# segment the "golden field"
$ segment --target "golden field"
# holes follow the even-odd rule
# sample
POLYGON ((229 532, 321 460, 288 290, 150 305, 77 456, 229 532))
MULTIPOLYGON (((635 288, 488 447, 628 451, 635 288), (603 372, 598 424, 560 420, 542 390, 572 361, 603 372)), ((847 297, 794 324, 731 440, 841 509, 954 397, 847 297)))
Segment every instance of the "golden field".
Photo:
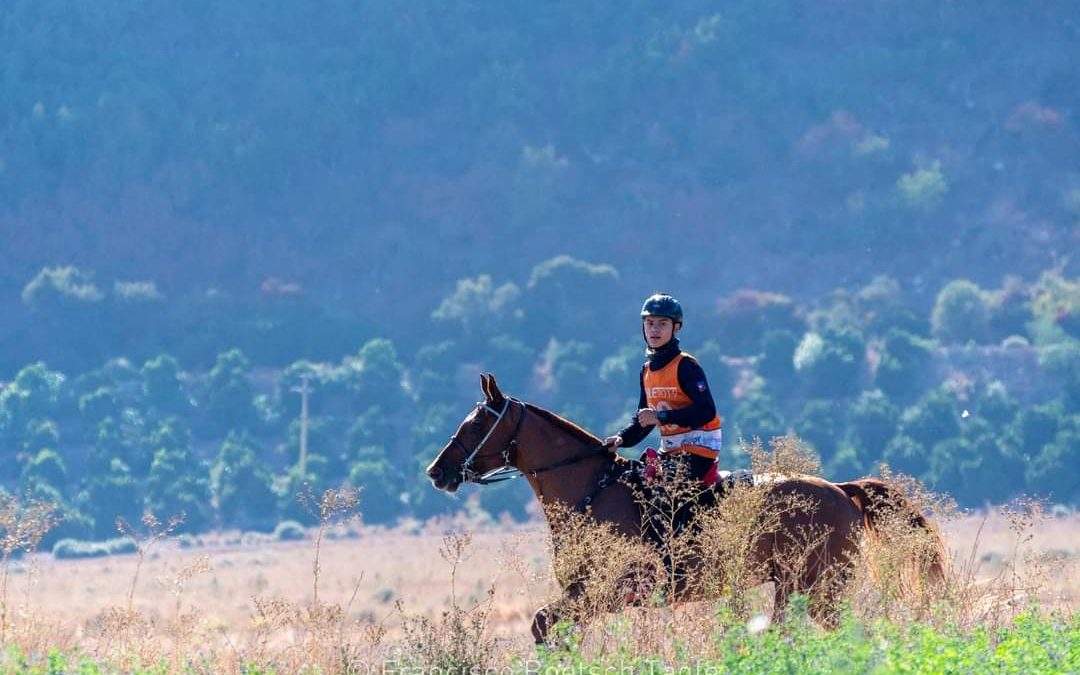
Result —
MULTIPOLYGON (((205 536, 197 547, 182 548, 168 538, 151 545, 141 566, 136 554, 86 560, 55 560, 46 555, 12 563, 7 580, 7 624, 25 646, 50 645, 101 655, 116 647, 115 611, 131 602, 139 621, 127 628, 126 641, 135 631, 148 656, 164 658, 179 645, 209 654, 231 649, 241 661, 262 649, 268 653, 304 642, 304 625, 294 611, 313 605, 315 581, 316 530, 303 541, 248 545, 223 545, 238 538, 205 536), (292 610, 292 619, 280 618, 292 610)), ((545 531, 541 524, 495 526, 445 520, 396 529, 350 526, 346 538, 340 526, 318 545, 320 568, 317 576, 319 601, 341 607, 340 628, 369 633, 373 650, 382 649, 400 637, 403 618, 430 617, 436 621, 456 601, 465 608, 484 600, 494 588, 486 628, 509 649, 520 653, 530 648, 528 628, 534 610, 555 591, 550 577, 545 531), (471 530, 471 541, 456 569, 446 560, 444 532, 471 530)), ((1037 598, 1040 606, 1074 613, 1080 605, 1080 516, 1074 514, 1036 519, 1010 518, 995 512, 968 514, 941 526, 954 556, 954 568, 972 573, 985 583, 1008 575, 1013 586, 1037 598)))

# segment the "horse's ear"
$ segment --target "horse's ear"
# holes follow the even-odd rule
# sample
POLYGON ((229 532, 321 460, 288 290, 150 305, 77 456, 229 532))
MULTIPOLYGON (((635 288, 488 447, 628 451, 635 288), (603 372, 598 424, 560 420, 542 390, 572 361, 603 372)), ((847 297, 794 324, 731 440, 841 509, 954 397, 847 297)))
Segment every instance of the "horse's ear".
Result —
POLYGON ((494 375, 489 373, 488 376, 488 387, 489 397, 492 402, 496 404, 500 404, 504 402, 505 398, 498 386, 494 375))
POLYGON ((480 380, 481 388, 485 398, 485 400, 490 401, 492 398, 490 391, 490 375, 486 373, 480 373, 480 380))

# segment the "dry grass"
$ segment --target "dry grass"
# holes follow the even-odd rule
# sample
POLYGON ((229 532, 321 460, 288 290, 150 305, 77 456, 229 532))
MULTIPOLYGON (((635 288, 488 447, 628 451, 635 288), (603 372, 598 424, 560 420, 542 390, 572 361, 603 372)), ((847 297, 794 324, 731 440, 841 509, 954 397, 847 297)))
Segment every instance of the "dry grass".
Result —
MULTIPOLYGON (((536 608, 556 595, 546 528, 536 523, 509 527, 447 520, 392 530, 340 523, 341 517, 356 506, 345 494, 323 494, 323 523, 300 542, 225 545, 238 537, 204 538, 204 546, 183 550, 172 537, 146 538, 141 554, 89 560, 55 560, 46 555, 7 560, 3 581, 3 623, 7 642, 39 655, 52 646, 89 654, 124 671, 146 664, 167 664, 169 671, 240 672, 243 664, 254 661, 289 673, 314 664, 326 672, 356 672, 361 664, 387 660, 428 664, 445 663, 453 644, 465 642, 471 650, 456 655, 457 663, 503 663, 532 652, 529 625, 536 608)), ((895 605, 879 579, 890 560, 877 558, 877 580, 868 574, 858 577, 853 605, 860 614, 952 621, 964 626, 995 625, 1031 604, 1072 613, 1080 609, 1080 515, 1049 516, 1030 503, 1010 510, 958 515, 941 523, 954 560, 947 586, 907 606, 895 605)), ((654 653, 699 648, 702 622, 714 621, 714 603, 638 608, 603 615, 622 597, 626 573, 656 562, 656 555, 620 545, 593 530, 591 546, 562 539, 560 551, 579 550, 554 564, 555 572, 565 578, 580 572, 581 563, 604 553, 604 569, 613 570, 588 600, 602 617, 580 635, 583 647, 599 654, 626 647, 608 638, 613 634, 654 653)), ((745 616, 770 611, 768 586, 751 590, 734 582, 725 597, 745 616)), ((726 536, 745 538, 745 518, 734 517, 743 510, 731 506, 726 517, 710 525, 726 536)), ((734 557, 721 557, 709 564, 728 568, 727 580, 753 575, 734 557)), ((27 531, 14 521, 0 526, 26 542, 27 531)), ((37 514, 10 503, 11 514, 37 514)))

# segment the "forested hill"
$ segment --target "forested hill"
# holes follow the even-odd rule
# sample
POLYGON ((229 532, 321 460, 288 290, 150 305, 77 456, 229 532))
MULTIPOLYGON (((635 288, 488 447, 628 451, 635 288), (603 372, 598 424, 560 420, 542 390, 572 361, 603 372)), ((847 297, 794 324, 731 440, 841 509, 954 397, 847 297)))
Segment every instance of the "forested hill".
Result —
MULTIPOLYGON (((549 408, 600 434, 619 430, 636 409, 642 353, 638 307, 654 289, 673 291, 687 307, 684 345, 700 359, 725 425, 724 467, 747 464, 739 441, 796 433, 821 461, 825 477, 847 479, 891 466, 972 506, 1037 493, 1064 505, 1080 505, 1080 292, 1074 252, 1080 242, 1080 32, 1073 3, 896 1, 474 2, 4 0, 0 25, 0 506, 17 493, 55 503, 66 521, 56 537, 109 538, 117 518, 187 513, 186 528, 270 528, 284 518, 306 518, 295 493, 347 484, 363 489, 365 517, 374 523, 432 516, 461 506, 432 491, 422 473, 477 397, 476 373, 494 370, 506 391, 549 408), (300 442, 300 382, 312 389, 308 445, 300 442)), ((522 516, 530 497, 522 482, 475 492, 482 511, 522 516)))
POLYGON ((572 2, 283 2, 6 0, 0 19, 0 301, 7 337, 34 329, 20 293, 42 268, 72 264, 106 290, 118 282, 151 282, 153 292, 175 301, 203 302, 210 289, 244 308, 280 291, 358 322, 386 319, 400 335, 415 331, 460 279, 482 273, 523 286, 533 266, 561 252, 614 265, 633 286, 627 297, 666 286, 703 305, 741 286, 807 297, 888 274, 924 309, 947 279, 964 276, 992 288, 1009 272, 1031 280, 1077 247, 1080 210, 1079 27, 1073 3, 894 1, 860 3, 783 0, 572 2))

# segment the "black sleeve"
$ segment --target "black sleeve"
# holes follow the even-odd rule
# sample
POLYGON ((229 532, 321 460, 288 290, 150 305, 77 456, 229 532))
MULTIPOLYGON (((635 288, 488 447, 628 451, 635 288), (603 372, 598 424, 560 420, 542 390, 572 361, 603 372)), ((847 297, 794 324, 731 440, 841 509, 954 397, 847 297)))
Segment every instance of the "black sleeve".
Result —
MULTIPOLYGON (((630 423, 617 434, 623 439, 623 447, 633 447, 639 443, 647 437, 654 427, 653 426, 643 427, 638 423, 635 410, 635 414, 630 423)), ((638 410, 647 407, 647 401, 644 386, 644 365, 639 376, 640 392, 638 410)))
POLYGON ((691 358, 683 358, 678 367, 678 379, 680 387, 691 398, 692 402, 689 406, 674 410, 662 411, 658 414, 661 422, 666 424, 671 423, 684 427, 699 428, 711 421, 716 415, 715 404, 708 386, 705 374, 699 363, 691 358))

